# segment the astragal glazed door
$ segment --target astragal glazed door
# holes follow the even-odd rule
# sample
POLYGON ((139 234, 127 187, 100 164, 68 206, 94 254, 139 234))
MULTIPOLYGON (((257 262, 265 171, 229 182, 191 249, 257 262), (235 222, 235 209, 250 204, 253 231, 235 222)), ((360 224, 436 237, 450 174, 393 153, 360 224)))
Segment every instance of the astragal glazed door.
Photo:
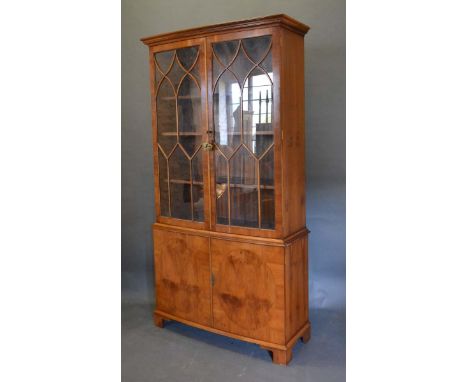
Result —
POLYGON ((206 95, 204 39, 197 39, 157 47, 152 60, 154 79, 153 94, 156 112, 154 116, 156 123, 157 168, 156 189, 159 193, 156 197, 157 214, 162 222, 170 222, 178 218, 178 224, 200 228, 200 225, 208 226, 208 194, 206 170, 207 156, 201 145, 206 141, 206 95))
POLYGON ((275 106, 278 88, 275 84, 277 73, 273 66, 274 34, 266 31, 256 31, 254 36, 245 32, 226 35, 208 39, 207 58, 209 69, 210 120, 213 145, 212 163, 213 197, 212 225, 216 231, 267 236, 273 234, 276 227, 277 191, 280 179, 275 179, 275 157, 278 153, 275 136, 279 131, 275 106))

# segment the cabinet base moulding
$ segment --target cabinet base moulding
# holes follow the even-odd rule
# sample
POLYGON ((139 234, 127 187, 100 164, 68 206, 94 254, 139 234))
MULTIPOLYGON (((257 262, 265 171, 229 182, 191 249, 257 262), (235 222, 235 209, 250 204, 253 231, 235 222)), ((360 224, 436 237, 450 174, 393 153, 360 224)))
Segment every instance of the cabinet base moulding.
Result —
POLYGON ((292 349, 300 338, 303 343, 307 343, 310 339, 311 333, 311 327, 310 322, 305 323, 303 327, 284 345, 272 343, 256 339, 238 335, 221 330, 184 319, 158 310, 153 311, 153 317, 155 325, 160 328, 164 328, 165 321, 176 321, 180 323, 217 334, 255 344, 270 352, 272 356, 273 363, 282 365, 286 365, 292 360, 292 349))

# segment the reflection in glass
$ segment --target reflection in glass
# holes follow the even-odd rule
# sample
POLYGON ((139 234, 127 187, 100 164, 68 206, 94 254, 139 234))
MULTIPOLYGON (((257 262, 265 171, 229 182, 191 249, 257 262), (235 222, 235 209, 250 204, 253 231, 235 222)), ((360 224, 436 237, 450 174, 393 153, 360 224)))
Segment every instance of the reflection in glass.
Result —
POLYGON ((255 159, 243 145, 230 160, 230 175, 229 179, 231 211, 231 225, 251 227, 258 227, 258 189, 256 173, 256 163, 255 159))
POLYGON ((213 94, 214 102, 213 101, 214 112, 215 140, 225 155, 231 155, 236 147, 240 144, 241 124, 240 125, 241 111, 240 107, 241 103, 241 97, 240 86, 232 72, 228 70, 222 74, 217 83, 213 94))
POLYGON ((272 116, 272 107, 273 103, 272 96, 272 83, 268 74, 261 70, 257 67, 252 71, 244 85, 243 91, 244 135, 243 133, 244 142, 255 155, 259 156, 273 143, 272 116))

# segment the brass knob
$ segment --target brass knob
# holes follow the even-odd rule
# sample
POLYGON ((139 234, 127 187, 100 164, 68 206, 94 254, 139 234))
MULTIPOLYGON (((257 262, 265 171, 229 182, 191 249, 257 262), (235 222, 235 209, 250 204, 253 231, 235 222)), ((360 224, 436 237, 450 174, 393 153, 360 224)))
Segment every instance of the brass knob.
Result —
POLYGON ((206 151, 209 151, 213 149, 213 144, 212 144, 208 142, 204 142, 203 144, 202 142, 202 149, 206 151))

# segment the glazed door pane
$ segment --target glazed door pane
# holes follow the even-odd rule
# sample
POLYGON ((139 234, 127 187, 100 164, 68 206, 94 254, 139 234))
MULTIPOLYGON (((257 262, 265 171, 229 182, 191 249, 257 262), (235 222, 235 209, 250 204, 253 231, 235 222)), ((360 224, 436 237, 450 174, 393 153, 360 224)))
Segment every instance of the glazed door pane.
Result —
POLYGON ((214 154, 214 167, 216 187, 216 224, 268 229, 274 229, 275 221, 274 198, 274 160, 273 105, 273 96, 272 39, 270 35, 236 40, 213 43, 211 47, 213 96, 214 154))
POLYGON ((155 87, 159 177, 160 201, 160 212, 162 216, 195 221, 204 221, 204 201, 203 166, 201 146, 203 137, 202 124, 200 63, 201 59, 198 46, 193 46, 155 53, 155 87))

